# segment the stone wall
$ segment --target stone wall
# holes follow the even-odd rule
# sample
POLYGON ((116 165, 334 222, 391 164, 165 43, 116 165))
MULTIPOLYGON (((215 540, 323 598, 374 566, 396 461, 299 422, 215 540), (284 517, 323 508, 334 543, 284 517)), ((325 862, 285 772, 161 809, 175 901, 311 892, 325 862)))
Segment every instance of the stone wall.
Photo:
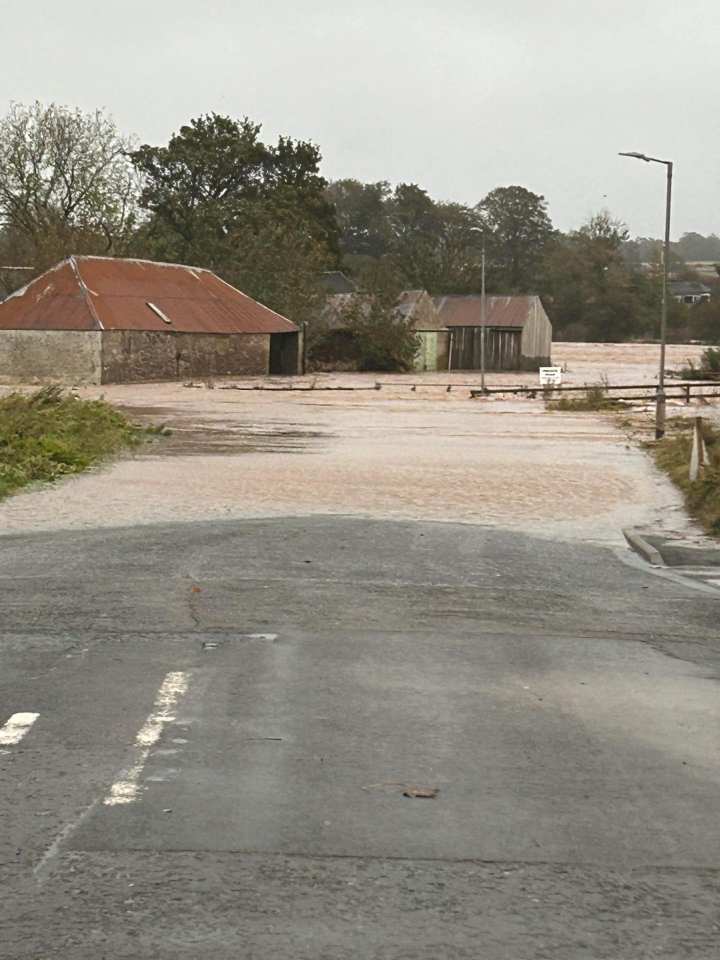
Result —
POLYGON ((0 381, 24 383, 43 382, 56 382, 65 384, 100 383, 101 378, 100 347, 100 332, 90 331, 0 330, 0 381))
POLYGON ((104 331, 102 335, 102 383, 134 382, 231 375, 264 375, 268 373, 270 336, 266 334, 189 334, 160 331, 104 331))

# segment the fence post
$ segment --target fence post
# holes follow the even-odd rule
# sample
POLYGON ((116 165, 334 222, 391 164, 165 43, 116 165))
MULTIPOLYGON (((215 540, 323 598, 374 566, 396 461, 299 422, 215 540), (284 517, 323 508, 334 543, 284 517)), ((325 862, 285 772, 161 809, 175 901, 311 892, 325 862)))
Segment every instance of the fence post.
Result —
POLYGON ((689 469, 689 478, 690 482, 696 481, 703 473, 708 458, 707 451, 703 436, 702 427, 702 417, 695 417, 693 432, 693 441, 689 469))

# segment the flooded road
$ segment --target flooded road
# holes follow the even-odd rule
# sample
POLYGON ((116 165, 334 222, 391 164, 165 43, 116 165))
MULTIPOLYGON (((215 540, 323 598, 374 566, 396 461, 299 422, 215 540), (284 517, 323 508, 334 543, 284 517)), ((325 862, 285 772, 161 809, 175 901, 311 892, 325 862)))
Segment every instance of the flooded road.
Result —
MULTIPOLYGON (((468 384, 479 381, 473 372, 384 378, 382 390, 347 391, 250 389, 273 381, 229 382, 192 389, 175 383, 107 386, 82 390, 83 396, 104 396, 137 422, 167 427, 171 435, 153 440, 137 453, 56 486, 28 491, 0 503, 0 525, 4 531, 104 527, 161 522, 336 514, 382 519, 456 521, 521 530, 544 537, 621 544, 624 526, 645 525, 689 529, 678 493, 611 416, 546 411, 543 401, 510 397, 470 400, 468 384)), ((558 359, 568 367, 567 379, 590 383, 622 368, 609 345, 567 345, 558 345, 558 359)), ((631 353, 626 376, 653 381, 656 347, 644 345, 631 353)), ((369 386, 371 376, 345 374, 296 380, 296 385, 369 386)), ((487 378, 492 386, 514 381, 535 382, 537 374, 494 374, 487 378)), ((678 347, 676 360, 695 348, 678 347)))

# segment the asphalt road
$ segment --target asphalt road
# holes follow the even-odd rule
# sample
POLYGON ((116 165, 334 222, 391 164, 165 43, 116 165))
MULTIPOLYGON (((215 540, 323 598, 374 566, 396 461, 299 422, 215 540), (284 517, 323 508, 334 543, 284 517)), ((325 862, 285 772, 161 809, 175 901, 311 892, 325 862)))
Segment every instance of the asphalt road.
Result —
POLYGON ((715 958, 720 940, 720 847, 718 742, 719 596, 649 572, 639 561, 596 546, 561 543, 474 526, 324 518, 182 524, 9 536, 0 539, 0 824, 0 957, 16 960, 125 960, 414 958, 551 959, 715 958), (415 787, 437 792, 433 798, 407 797, 415 787))

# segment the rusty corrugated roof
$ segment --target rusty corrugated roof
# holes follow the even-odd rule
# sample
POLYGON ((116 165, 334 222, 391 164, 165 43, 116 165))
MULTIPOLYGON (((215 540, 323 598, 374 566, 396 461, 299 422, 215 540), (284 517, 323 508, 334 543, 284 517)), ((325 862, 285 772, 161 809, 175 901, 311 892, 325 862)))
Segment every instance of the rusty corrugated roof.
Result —
MULTIPOLYGON (((522 328, 528 320, 534 303, 538 299, 534 296, 486 296, 485 326, 522 328)), ((446 295, 433 298, 443 324, 447 327, 470 326, 482 326, 481 311, 481 295, 446 295)))
POLYGON ((71 330, 131 330, 226 334, 237 333, 284 333, 298 330, 295 324, 249 297, 205 269, 141 260, 94 257, 70 257, 0 303, 0 329, 71 330))

